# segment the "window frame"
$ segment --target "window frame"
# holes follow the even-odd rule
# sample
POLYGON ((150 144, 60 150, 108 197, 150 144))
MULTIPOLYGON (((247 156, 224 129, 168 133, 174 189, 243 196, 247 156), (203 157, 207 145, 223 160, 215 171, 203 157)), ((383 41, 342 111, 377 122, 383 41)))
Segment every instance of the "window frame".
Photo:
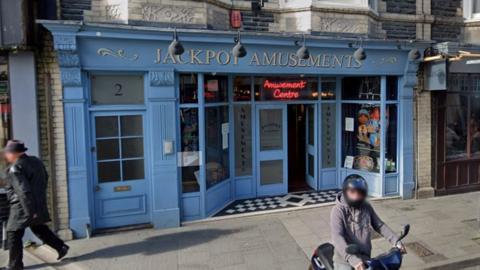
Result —
MULTIPOLYGON (((480 21, 480 11, 476 13, 474 11, 474 2, 472 2, 477 0, 464 0, 463 3, 463 16, 465 21, 470 22, 475 22, 480 21)), ((478 3, 479 4, 480 6, 480 3, 478 3)))

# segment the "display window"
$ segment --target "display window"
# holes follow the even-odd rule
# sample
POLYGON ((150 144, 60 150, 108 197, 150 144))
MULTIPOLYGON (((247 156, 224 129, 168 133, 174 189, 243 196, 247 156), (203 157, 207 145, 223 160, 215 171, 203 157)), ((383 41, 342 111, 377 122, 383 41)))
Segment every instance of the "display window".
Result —
POLYGON ((460 160, 464 159, 480 157, 480 75, 476 74, 458 74, 452 73, 450 76, 450 82, 448 91, 445 98, 445 112, 444 116, 445 122, 444 132, 445 158, 448 161, 460 160))
POLYGON ((200 173, 199 175, 200 165, 199 138, 198 108, 180 108, 180 134, 181 138, 180 145, 181 167, 182 189, 184 193, 199 191, 200 173))
POLYGON ((398 77, 385 77, 386 83, 386 88, 383 92, 381 89, 381 77, 363 77, 343 78, 342 83, 342 141, 343 145, 342 149, 344 165, 345 168, 377 173, 381 172, 383 162, 383 170, 387 173, 392 173, 397 171, 397 129, 398 122, 397 101, 398 77), (383 93, 386 97, 381 97, 383 93), (384 157, 381 156, 383 151, 384 157))
MULTIPOLYGON (((0 142, 2 147, 6 144, 9 139, 11 139, 12 133, 11 112, 10 93, 8 69, 8 57, 4 55, 0 55, 0 111, 1 115, 0 124, 0 142)), ((7 165, 2 158, 0 161, 0 189, 6 185, 6 178, 5 169, 7 165)))

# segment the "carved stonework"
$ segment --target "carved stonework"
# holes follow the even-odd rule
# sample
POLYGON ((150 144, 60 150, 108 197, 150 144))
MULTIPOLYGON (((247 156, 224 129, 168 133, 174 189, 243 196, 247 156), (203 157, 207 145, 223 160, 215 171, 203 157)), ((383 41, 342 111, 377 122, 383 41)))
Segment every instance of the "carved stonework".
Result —
POLYGON ((54 36, 54 46, 55 50, 60 50, 75 51, 76 49, 76 39, 75 35, 65 35, 59 34, 54 36))
POLYGON ((79 68, 62 68, 61 71, 61 77, 63 86, 81 86, 81 72, 79 68))
POLYGON ((122 14, 120 4, 112 4, 114 5, 109 5, 105 6, 106 19, 109 20, 119 20, 122 14))
POLYGON ((172 71, 151 71, 149 74, 150 81, 150 85, 153 86, 173 86, 174 84, 174 72, 172 71))
POLYGON ((192 8, 184 7, 172 6, 149 4, 151 3, 147 3, 142 5, 142 16, 143 20, 147 21, 158 22, 164 22, 183 23, 188 24, 193 22, 194 18, 194 11, 192 8))
POLYGON ((59 65, 62 67, 72 67, 79 66, 80 64, 79 56, 77 54, 69 52, 59 51, 58 53, 58 57, 59 65))
POLYGON ((324 17, 320 17, 320 18, 317 31, 327 32, 342 33, 361 33, 362 31, 361 25, 359 25, 358 21, 354 20, 350 20, 342 18, 324 17))

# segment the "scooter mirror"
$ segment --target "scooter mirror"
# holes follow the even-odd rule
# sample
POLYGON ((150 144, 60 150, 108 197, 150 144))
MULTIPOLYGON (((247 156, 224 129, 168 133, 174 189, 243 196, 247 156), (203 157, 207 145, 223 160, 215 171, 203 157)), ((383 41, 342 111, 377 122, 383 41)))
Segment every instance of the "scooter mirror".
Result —
POLYGON ((345 250, 346 253, 349 254, 353 255, 361 253, 360 252, 360 247, 357 245, 355 244, 351 244, 347 246, 345 250))
POLYGON ((402 240, 406 235, 408 235, 410 229, 410 225, 408 224, 404 225, 404 226, 398 241, 402 240))

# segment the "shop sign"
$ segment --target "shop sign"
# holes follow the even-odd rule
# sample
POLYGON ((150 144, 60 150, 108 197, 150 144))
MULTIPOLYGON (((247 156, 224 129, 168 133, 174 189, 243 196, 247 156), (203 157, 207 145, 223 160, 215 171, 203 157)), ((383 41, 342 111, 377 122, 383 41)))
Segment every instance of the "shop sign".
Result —
MULTIPOLYGON (((363 62, 355 59, 353 55, 345 54, 331 54, 327 53, 313 54, 307 59, 301 59, 294 53, 280 52, 254 52, 246 56, 248 66, 269 66, 292 67, 307 67, 330 68, 352 68, 357 69, 362 67, 363 62)), ((243 58, 234 57, 229 50, 192 49, 187 50, 183 55, 173 55, 161 48, 157 48, 155 58, 155 64, 179 64, 202 65, 238 65, 240 60, 244 62, 243 58)), ((105 48, 101 48, 99 50, 105 50, 105 48)))
POLYGON ((284 79, 266 78, 261 85, 261 100, 285 100, 308 99, 315 99, 318 95, 315 83, 310 85, 308 79, 284 79))

